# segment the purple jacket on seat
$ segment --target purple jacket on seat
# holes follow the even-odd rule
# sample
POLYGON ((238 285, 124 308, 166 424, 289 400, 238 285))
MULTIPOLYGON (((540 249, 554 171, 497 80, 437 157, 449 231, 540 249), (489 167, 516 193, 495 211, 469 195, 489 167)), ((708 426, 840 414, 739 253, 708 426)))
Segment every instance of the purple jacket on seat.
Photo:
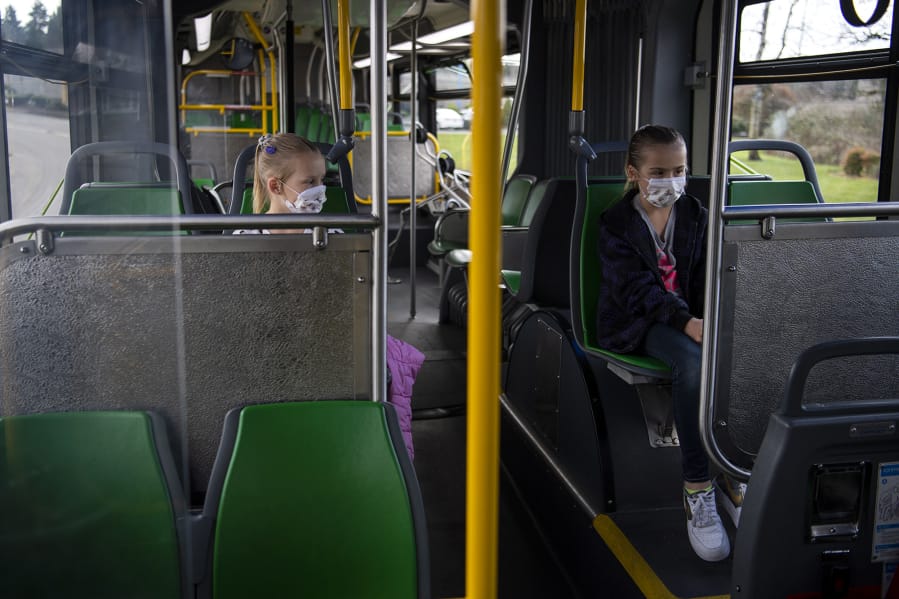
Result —
POLYGON ((673 254, 676 261, 677 281, 684 298, 666 291, 659 269, 654 245, 646 225, 631 203, 638 190, 633 189, 601 215, 599 225, 599 250, 602 281, 600 287, 596 320, 598 344, 602 347, 620 353, 632 352, 640 347, 650 326, 658 321, 682 331, 691 317, 703 318, 706 251, 705 236, 708 214, 697 199, 688 195, 680 196, 674 207, 675 219, 673 254))
POLYGON ((386 362, 391 374, 391 379, 388 391, 388 402, 392 404, 396 411, 403 437, 410 459, 414 459, 414 452, 412 434, 412 409, 411 405, 413 385, 425 357, 419 350, 407 343, 388 335, 387 340, 386 362))

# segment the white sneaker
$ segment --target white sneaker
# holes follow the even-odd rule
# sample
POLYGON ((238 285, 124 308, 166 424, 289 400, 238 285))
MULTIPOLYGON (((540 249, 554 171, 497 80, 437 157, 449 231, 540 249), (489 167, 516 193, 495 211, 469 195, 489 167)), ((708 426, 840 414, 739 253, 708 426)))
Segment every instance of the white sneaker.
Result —
POLYGON ((739 524, 747 484, 739 482, 721 473, 715 480, 716 496, 718 500, 730 517, 736 528, 739 524))
POLYGON ((684 491, 684 501, 687 518, 687 531, 692 548, 699 557, 706 561, 719 561, 724 559, 730 554, 730 546, 727 534, 717 512, 714 489, 710 488, 706 490, 691 494, 684 491))

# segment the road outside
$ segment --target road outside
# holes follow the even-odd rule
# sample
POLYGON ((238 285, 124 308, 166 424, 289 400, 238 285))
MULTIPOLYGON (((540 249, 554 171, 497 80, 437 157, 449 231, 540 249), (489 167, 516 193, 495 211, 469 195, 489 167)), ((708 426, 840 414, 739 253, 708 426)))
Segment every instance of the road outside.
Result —
MULTIPOLYGON (((7 121, 9 160, 11 178, 12 216, 18 218, 39 215, 59 184, 64 178, 66 164, 71 152, 68 120, 64 117, 56 117, 30 112, 23 108, 7 107, 7 121)), ((47 214, 57 214, 60 198, 58 195, 47 214)))

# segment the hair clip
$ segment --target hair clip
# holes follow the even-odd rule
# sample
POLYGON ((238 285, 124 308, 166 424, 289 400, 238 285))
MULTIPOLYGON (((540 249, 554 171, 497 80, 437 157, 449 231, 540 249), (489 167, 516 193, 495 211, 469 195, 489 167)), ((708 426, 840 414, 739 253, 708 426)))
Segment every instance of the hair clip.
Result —
POLYGON ((272 138, 272 134, 265 134, 258 139, 258 146, 263 148, 266 153, 270 155, 274 154, 278 150, 271 144, 272 138))

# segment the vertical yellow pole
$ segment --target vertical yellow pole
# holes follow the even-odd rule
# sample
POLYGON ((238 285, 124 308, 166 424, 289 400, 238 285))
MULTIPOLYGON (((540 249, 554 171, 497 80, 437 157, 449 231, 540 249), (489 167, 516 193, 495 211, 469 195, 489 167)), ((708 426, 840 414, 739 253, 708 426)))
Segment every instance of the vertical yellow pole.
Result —
POLYGON ((584 97, 584 79, 586 24, 586 0, 576 0, 576 6, 572 79, 571 111, 583 111, 584 97))
POLYGON ((352 76, 351 71, 350 31, 349 8, 350 0, 338 0, 338 47, 340 78, 340 110, 348 110, 353 108, 352 76))
POLYGON ((466 531, 466 598, 471 599, 496 598, 497 586, 498 521, 500 351, 501 345, 500 293, 498 283, 500 264, 500 205, 497 200, 501 186, 500 102, 502 98, 501 59, 504 42, 504 0, 472 0, 471 15, 475 25, 472 44, 473 70, 473 139, 472 208, 470 216, 470 237, 472 260, 469 269, 470 294, 468 328, 467 436, 466 531))
MULTIPOLYGON (((271 103, 268 107, 272 115, 272 132, 277 132, 280 128, 278 109, 277 70, 276 59, 272 50, 268 48, 267 53, 270 65, 270 81, 271 103)), ((264 48, 269 47, 261 31, 255 21, 252 15, 248 12, 242 12, 243 16, 248 27, 258 43, 264 48)), ((261 91, 263 96, 262 101, 263 107, 267 105, 266 96, 265 65, 260 51, 259 63, 262 74, 260 78, 261 91)), ((265 121, 266 117, 266 110, 264 107, 263 112, 263 129, 267 129, 265 121)))

